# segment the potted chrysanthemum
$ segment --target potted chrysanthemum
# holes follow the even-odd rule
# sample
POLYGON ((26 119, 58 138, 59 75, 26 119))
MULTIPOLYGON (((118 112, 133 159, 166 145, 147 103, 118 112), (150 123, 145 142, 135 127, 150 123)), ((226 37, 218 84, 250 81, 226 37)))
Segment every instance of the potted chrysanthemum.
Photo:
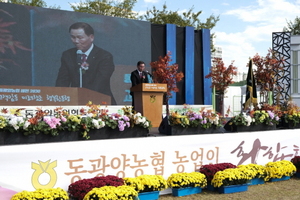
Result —
POLYGON ((116 176, 110 175, 106 176, 96 177, 92 178, 79 180, 69 185, 68 190, 70 197, 80 200, 82 200, 88 192, 92 190, 94 188, 100 188, 104 186, 115 186, 115 187, 119 186, 124 185, 124 181, 123 179, 116 176))
POLYGON ((278 115, 277 111, 271 106, 263 105, 263 107, 259 109, 253 110, 252 110, 248 113, 241 113, 231 118, 228 122, 224 127, 227 131, 238 132, 243 132, 268 130, 272 130, 276 129, 276 125, 279 124, 280 118, 278 115))
POLYGON ((243 168, 229 168, 222 171, 218 171, 214 176, 211 182, 211 184, 215 187, 217 187, 219 192, 222 193, 231 193, 247 191, 248 189, 248 184, 247 184, 252 177, 251 174, 250 176, 251 172, 249 169, 243 168))
POLYGON ((199 172, 194 172, 188 173, 184 172, 182 173, 174 173, 169 176, 167 180, 168 185, 171 189, 172 187, 172 192, 173 196, 182 196, 194 194, 199 193, 201 193, 203 187, 206 187, 207 183, 206 176, 203 174, 199 172))
POLYGON ((139 194, 138 195, 139 199, 141 200, 154 199, 158 199, 159 197, 159 192, 167 188, 167 181, 160 175, 140 175, 140 176, 133 178, 127 177, 129 178, 124 178, 124 180, 125 184, 131 186, 137 190, 139 194))
POLYGON ((294 165, 296 168, 296 174, 295 172, 296 177, 300 177, 300 156, 294 156, 291 160, 291 161, 294 165))
POLYGON ((202 165, 200 169, 200 172, 204 174, 206 176, 207 182, 207 189, 211 191, 217 190, 216 189, 216 188, 212 186, 211 182, 216 172, 221 171, 230 168, 236 168, 236 165, 234 165, 231 163, 218 163, 216 164, 212 164, 202 165))
POLYGON ((284 180, 289 180, 291 176, 295 175, 294 174, 297 170, 294 164, 290 161, 285 160, 281 160, 281 161, 270 162, 265 165, 268 175, 266 178, 266 180, 268 180, 272 182, 284 180))
POLYGON ((69 200, 69 198, 68 193, 64 190, 60 188, 52 188, 48 189, 38 189, 35 191, 29 192, 31 191, 24 191, 17 193, 12 196, 11 200, 19 200, 30 199, 34 199, 53 200, 69 200))
POLYGON ((138 193, 133 187, 125 185, 121 185, 123 186, 114 187, 116 186, 104 186, 100 188, 94 188, 86 194, 83 200, 109 200, 114 199, 131 200, 135 200, 138 195, 138 193))
POLYGON ((248 184, 249 185, 253 185, 264 184, 266 178, 268 174, 267 173, 265 166, 257 164, 254 164, 250 163, 252 164, 243 165, 239 165, 236 167, 244 169, 246 169, 248 173, 249 171, 249 176, 251 176, 251 178, 248 184))
POLYGON ((191 109, 186 110, 183 114, 178 111, 172 111, 168 118, 169 123, 171 126, 172 130, 170 134, 173 135, 199 134, 208 133, 216 133, 220 132, 219 128, 222 126, 221 119, 220 115, 212 110, 208 110, 203 108, 204 109, 198 110, 200 111, 195 111, 191 109))

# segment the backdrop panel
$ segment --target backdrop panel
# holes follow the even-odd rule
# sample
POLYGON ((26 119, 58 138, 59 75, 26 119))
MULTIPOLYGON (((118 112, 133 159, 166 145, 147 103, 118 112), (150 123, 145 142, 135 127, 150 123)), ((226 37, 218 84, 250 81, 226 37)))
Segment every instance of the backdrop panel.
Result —
POLYGON ((60 187, 67 190, 70 183, 79 179, 88 178, 103 175, 116 175, 120 177, 134 177, 143 174, 158 174, 162 175, 166 178, 173 173, 180 172, 192 172, 198 170, 203 164, 229 162, 236 165, 243 164, 255 163, 264 165, 270 161, 289 160, 299 153, 299 130, 281 130, 257 132, 197 135, 181 136, 172 136, 139 138, 89 141, 67 142, 24 145, 20 145, 0 146, 0 185, 21 190, 32 190, 43 187, 60 187))

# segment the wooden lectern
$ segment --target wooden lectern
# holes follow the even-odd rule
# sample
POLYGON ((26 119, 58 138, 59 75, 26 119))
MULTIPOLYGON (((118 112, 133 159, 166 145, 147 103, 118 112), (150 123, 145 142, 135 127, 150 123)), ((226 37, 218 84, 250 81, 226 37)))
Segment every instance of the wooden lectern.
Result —
POLYGON ((134 110, 138 111, 139 112, 149 120, 151 121, 153 127, 159 127, 160 124, 162 120, 162 115, 163 95, 166 91, 167 93, 167 84, 149 83, 142 83, 131 88, 131 92, 134 92, 134 110))

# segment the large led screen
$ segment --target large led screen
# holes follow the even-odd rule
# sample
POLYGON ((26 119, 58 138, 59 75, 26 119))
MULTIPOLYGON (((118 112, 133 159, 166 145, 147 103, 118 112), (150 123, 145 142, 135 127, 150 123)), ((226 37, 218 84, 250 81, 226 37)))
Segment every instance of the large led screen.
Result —
MULTIPOLYGON (((45 86, 53 87, 57 86, 58 75, 61 67, 68 62, 75 63, 73 72, 68 71, 71 75, 65 72, 60 74, 60 79, 69 76, 76 76, 81 84, 81 86, 101 93, 110 95, 112 99, 112 104, 125 105, 131 105, 131 98, 129 91, 131 86, 130 77, 130 72, 136 69, 136 63, 141 60, 145 62, 148 69, 151 58, 151 32, 150 23, 142 21, 82 13, 17 5, 5 3, 0 3, 0 34, 2 42, 0 42, 0 85, 45 86), (89 24, 94 29, 93 40, 94 47, 99 47, 100 49, 97 54, 92 54, 88 57, 89 65, 87 71, 83 70, 81 81, 78 74, 79 69, 76 65, 78 51, 72 50, 77 54, 70 57, 66 58, 66 51, 75 47, 74 42, 71 38, 69 28, 73 23, 82 22, 89 24), (95 63, 92 59, 100 59, 95 63)), ((72 84, 68 86, 77 87, 79 85, 72 84)))

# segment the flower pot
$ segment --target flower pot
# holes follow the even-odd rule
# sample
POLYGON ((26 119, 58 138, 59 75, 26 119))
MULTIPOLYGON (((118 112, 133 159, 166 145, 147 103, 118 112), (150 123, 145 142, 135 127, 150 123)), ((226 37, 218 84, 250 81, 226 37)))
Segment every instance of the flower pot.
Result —
POLYGON ((250 180, 248 184, 249 185, 255 185, 264 184, 265 182, 263 178, 254 178, 250 180))
POLYGON ((222 186, 218 188, 218 192, 221 193, 227 194, 230 193, 243 192, 248 190, 248 184, 243 184, 239 185, 234 185, 226 186, 222 186))
POLYGON ((139 200, 157 200, 159 197, 159 191, 154 191, 150 192, 146 192, 140 193, 138 195, 139 200))
POLYGON ((207 190, 212 191, 217 191, 218 189, 219 188, 212 186, 214 185, 208 184, 207 185, 207 190))
POLYGON ((256 124, 258 125, 243 126, 239 126, 233 125, 232 124, 231 129, 230 131, 235 132, 248 132, 259 131, 276 130, 276 124, 271 125, 261 124, 256 124))
POLYGON ((300 172, 296 172, 295 175, 295 177, 300 178, 300 172))
POLYGON ((0 140, 1 140, 0 144, 1 146, 1 143, 5 145, 20 144, 26 144, 35 143, 36 140, 35 135, 36 134, 25 135, 21 133, 15 132, 12 133, 8 131, 5 131, 0 133, 2 136, 0 140))
POLYGON ((197 187, 189 187, 185 188, 172 188, 172 195, 175 196, 179 197, 182 196, 190 195, 194 194, 201 193, 202 189, 203 188, 197 187))
POLYGON ((205 129, 201 127, 184 127, 177 125, 179 126, 171 126, 171 129, 168 135, 185 135, 202 134, 209 134, 218 133, 222 133, 221 129, 216 127, 211 127, 207 129, 205 129))
POLYGON ((281 181, 288 180, 290 179, 290 176, 282 176, 282 178, 272 178, 268 181, 273 182, 281 181))
POLYGON ((45 134, 41 133, 36 135, 36 143, 40 143, 57 142, 73 141, 77 141, 79 136, 79 134, 78 132, 62 131, 64 132, 59 132, 57 136, 54 136, 50 134, 45 134))
MULTIPOLYGON (((136 127, 138 126, 131 128, 125 128, 125 130, 120 132, 118 128, 114 129, 108 128, 110 127, 105 127, 103 128, 90 130, 88 134, 89 138, 89 140, 108 139, 125 138, 143 137, 147 137, 148 133, 148 129, 141 127, 136 127)), ((80 139, 84 140, 86 139, 81 137, 80 139)))
POLYGON ((295 124, 291 121, 290 120, 287 124, 287 128, 290 129, 299 129, 300 127, 300 123, 295 124))

